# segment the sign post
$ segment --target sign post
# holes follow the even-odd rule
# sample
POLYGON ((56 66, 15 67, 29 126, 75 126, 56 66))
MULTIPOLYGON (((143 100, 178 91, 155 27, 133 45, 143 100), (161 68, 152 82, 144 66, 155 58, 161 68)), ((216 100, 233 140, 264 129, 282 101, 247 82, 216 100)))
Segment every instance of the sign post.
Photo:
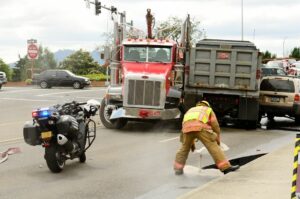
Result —
POLYGON ((33 39, 29 39, 31 40, 27 40, 27 56, 30 61, 31 59, 31 79, 33 78, 33 74, 34 62, 35 59, 38 59, 38 54, 39 48, 38 50, 37 40, 33 39))
POLYGON ((300 163, 299 154, 300 156, 300 134, 297 134, 295 142, 294 157, 293 172, 292 185, 291 194, 291 198, 294 199, 300 198, 300 163))

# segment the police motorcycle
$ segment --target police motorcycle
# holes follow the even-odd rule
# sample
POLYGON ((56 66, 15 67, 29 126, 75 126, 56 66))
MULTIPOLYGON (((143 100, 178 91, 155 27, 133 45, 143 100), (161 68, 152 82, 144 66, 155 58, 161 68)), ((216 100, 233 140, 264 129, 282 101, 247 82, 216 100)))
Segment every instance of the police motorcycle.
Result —
POLYGON ((93 143, 96 137, 96 122, 90 118, 95 115, 100 106, 100 102, 94 100, 90 100, 85 103, 79 103, 75 101, 61 105, 55 105, 51 107, 35 109, 32 113, 33 122, 26 122, 23 128, 23 135, 26 143, 33 146, 42 145, 45 149, 45 153, 44 157, 48 167, 53 173, 58 173, 62 171, 65 165, 65 161, 69 159, 79 158, 82 163, 86 161, 86 151, 93 143))

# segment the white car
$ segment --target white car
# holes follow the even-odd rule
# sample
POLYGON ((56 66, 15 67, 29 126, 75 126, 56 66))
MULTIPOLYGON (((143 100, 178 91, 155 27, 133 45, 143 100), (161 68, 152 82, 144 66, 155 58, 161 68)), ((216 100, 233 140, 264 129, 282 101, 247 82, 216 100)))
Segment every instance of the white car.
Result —
POLYGON ((7 83, 7 80, 5 72, 1 72, 0 70, 0 90, 2 86, 2 85, 7 83))

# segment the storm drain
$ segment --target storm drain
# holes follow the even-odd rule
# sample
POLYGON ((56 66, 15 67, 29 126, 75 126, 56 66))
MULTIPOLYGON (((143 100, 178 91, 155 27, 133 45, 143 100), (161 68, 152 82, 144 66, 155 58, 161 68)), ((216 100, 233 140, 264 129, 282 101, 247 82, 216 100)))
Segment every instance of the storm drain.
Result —
MULTIPOLYGON (((238 165, 242 166, 258 158, 267 154, 268 153, 262 153, 264 154, 259 154, 248 156, 238 158, 230 160, 229 160, 232 166, 233 165, 238 165)), ((202 168, 203 169, 217 169, 216 165, 214 164, 210 165, 209 165, 202 168)))

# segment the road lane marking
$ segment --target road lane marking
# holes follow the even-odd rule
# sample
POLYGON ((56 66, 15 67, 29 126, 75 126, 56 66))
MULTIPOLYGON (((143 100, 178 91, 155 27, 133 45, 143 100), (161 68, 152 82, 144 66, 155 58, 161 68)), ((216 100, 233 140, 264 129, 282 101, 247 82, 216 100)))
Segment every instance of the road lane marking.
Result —
POLYGON ((4 126, 16 124, 22 124, 20 123, 24 124, 26 122, 22 122, 18 121, 20 122, 12 122, 0 123, 0 126, 4 126))
POLYGON ((179 136, 176 137, 167 139, 161 140, 158 142, 163 143, 171 141, 178 139, 179 139, 179 136))
POLYGON ((13 91, 9 90, 5 90, 5 92, 0 92, 0 94, 14 93, 17 93, 31 91, 37 91, 35 89, 31 89, 23 90, 19 89, 21 90, 11 90, 13 91))
POLYGON ((19 141, 23 140, 23 137, 20 137, 11 139, 3 140, 1 141, 0 139, 0 143, 5 143, 10 142, 19 141))
POLYGON ((32 99, 18 98, 0 98, 0 100, 10 100, 21 101, 25 101, 40 102, 55 102, 55 100, 42 100, 32 99))
POLYGON ((85 92, 95 92, 95 90, 83 90, 79 91, 72 91, 64 92, 50 93, 38 95, 36 95, 40 97, 53 95, 62 94, 74 93, 85 92))

